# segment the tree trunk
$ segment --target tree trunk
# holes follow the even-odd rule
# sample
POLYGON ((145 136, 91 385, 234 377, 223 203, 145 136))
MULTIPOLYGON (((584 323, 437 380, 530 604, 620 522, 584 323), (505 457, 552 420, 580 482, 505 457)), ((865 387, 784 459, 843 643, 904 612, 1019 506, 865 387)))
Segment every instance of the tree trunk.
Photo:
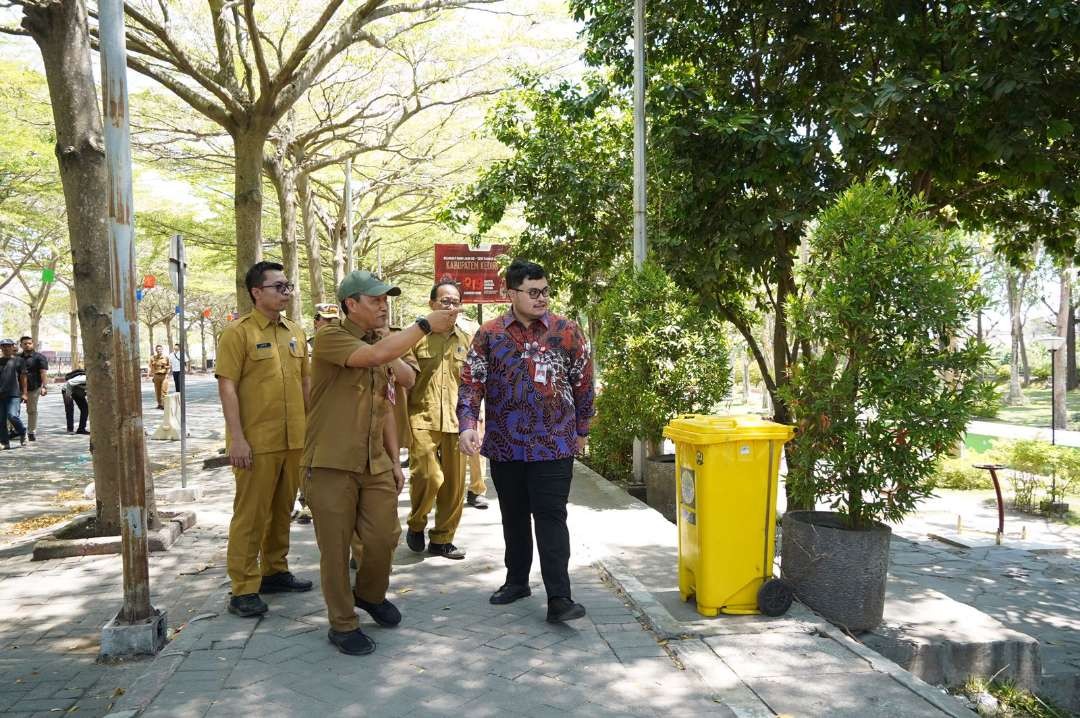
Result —
POLYGON ((1080 387, 1080 377, 1077 373, 1076 340, 1075 323, 1076 325, 1076 304, 1071 304, 1069 308, 1068 325, 1068 332, 1066 344, 1067 356, 1067 361, 1066 390, 1070 391, 1080 387))
POLYGON ((236 236, 236 277, 237 308, 240 313, 251 311, 252 303, 245 285, 245 274, 251 266, 262 259, 262 233, 261 224, 263 155, 267 131, 259 127, 250 127, 237 130, 233 136, 235 168, 234 173, 234 193, 236 236))
POLYGON ((750 397, 750 373, 749 369, 750 365, 750 358, 749 351, 745 351, 740 353, 742 354, 742 375, 743 397, 743 403, 748 405, 750 397))
POLYGON ((74 293, 77 298, 79 319, 82 327, 91 422, 95 426, 92 453, 97 505, 98 528, 101 534, 120 534, 117 431, 119 419, 110 388, 116 385, 112 355, 111 319, 112 297, 109 274, 101 269, 109 266, 109 244, 106 214, 107 175, 103 144, 103 129, 92 70, 86 10, 83 0, 61 0, 42 5, 24 4, 23 27, 28 30, 41 51, 50 95, 56 133, 56 150, 64 195, 73 264, 74 293))
POLYGON ((69 348, 71 365, 70 363, 70 369, 80 366, 79 345, 78 339, 79 335, 78 306, 74 289, 69 287, 69 338, 70 344, 69 348))
POLYGON ((313 197, 310 187, 308 175, 304 173, 300 173, 297 178, 297 189, 301 210, 304 241, 304 248, 308 265, 309 281, 309 287, 313 305, 326 302, 326 293, 322 273, 321 254, 318 240, 316 220, 313 203, 313 197))
POLYGON ((169 353, 171 353, 176 342, 174 342, 173 335, 171 318, 164 321, 167 337, 167 348, 169 353))
POLYGON ((267 162, 268 173, 276 193, 279 213, 281 232, 280 244, 286 276, 298 286, 290 296, 286 311, 287 316, 294 321, 301 321, 301 293, 299 289, 299 255, 296 238, 296 199, 294 177, 294 172, 284 166, 283 161, 267 162))
POLYGON ((1023 332, 1023 325, 1021 325, 1021 330, 1019 336, 1021 366, 1022 382, 1024 387, 1030 386, 1031 381, 1031 370, 1027 351, 1026 350, 1026 341, 1023 332))
POLYGON ((339 287, 344 277, 345 263, 345 228, 343 220, 340 216, 333 226, 332 247, 334 288, 339 287))
POLYGON ((1027 402, 1021 388, 1021 352, 1022 332, 1019 284, 1019 273, 1010 270, 1007 274, 1006 284, 1010 318, 1010 375, 1009 390, 1005 402, 1010 405, 1021 405, 1027 402))
MULTIPOLYGON (((1055 426, 1066 430, 1068 413, 1066 403, 1066 352, 1063 345, 1059 350, 1053 353, 1055 376, 1054 386, 1052 390, 1055 426)), ((1069 274, 1069 267, 1066 263, 1061 272, 1060 279, 1060 291, 1059 306, 1057 316, 1057 335, 1063 339, 1067 338, 1071 304, 1071 286, 1069 274)))

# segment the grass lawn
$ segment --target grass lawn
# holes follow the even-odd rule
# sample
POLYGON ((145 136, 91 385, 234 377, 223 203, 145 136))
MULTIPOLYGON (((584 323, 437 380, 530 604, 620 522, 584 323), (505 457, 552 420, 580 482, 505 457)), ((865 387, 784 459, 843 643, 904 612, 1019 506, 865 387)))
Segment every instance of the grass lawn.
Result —
MULTIPOLYGON (((1028 404, 1021 406, 1008 406, 1004 402, 1008 387, 1003 385, 1000 389, 1002 400, 1001 407, 996 417, 985 417, 986 420, 1033 427, 1049 428, 1051 415, 1051 390, 1047 388, 1033 386, 1023 390, 1028 404)), ((1080 430, 1080 389, 1066 393, 1066 402, 1068 418, 1068 430, 1080 430)))

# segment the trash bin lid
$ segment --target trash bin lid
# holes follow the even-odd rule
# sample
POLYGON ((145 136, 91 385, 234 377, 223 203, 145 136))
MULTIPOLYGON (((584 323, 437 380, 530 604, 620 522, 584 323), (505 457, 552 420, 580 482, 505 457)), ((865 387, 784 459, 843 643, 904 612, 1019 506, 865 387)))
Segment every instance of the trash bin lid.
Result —
POLYGON ((743 415, 721 416, 691 414, 680 416, 668 423, 663 432, 664 436, 678 442, 697 444, 723 443, 729 441, 753 439, 788 441, 794 434, 793 427, 766 420, 756 415, 743 415))

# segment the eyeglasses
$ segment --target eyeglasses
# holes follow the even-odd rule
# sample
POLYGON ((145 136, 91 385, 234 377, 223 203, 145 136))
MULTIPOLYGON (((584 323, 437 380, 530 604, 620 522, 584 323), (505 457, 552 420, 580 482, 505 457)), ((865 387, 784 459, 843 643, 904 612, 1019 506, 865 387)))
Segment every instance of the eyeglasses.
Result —
POLYGON ((445 307, 455 307, 461 305, 461 301, 446 297, 445 297, 438 300, 438 303, 445 307))
POLYGON ((527 290, 509 288, 509 291, 522 292, 526 292, 530 298, 534 300, 540 298, 541 296, 546 298, 551 295, 550 286, 546 286, 542 288, 531 288, 527 290))
POLYGON ((295 285, 290 282, 277 282, 277 283, 262 285, 258 288, 269 289, 273 289, 280 294, 289 294, 295 289, 295 285))

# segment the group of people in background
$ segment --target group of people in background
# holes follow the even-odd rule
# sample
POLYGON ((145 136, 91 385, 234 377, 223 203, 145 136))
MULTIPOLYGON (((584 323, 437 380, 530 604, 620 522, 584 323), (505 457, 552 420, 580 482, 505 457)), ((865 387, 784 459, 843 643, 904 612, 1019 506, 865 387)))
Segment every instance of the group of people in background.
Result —
MULTIPOLYGON (((10 338, 0 339, 0 446, 4 450, 13 449, 12 441, 17 440, 20 446, 37 441, 39 399, 49 392, 48 359, 41 353, 36 351, 34 339, 29 336, 21 336, 18 342, 10 338), (21 409, 26 404, 26 422, 22 422, 21 409)), ((67 416, 67 433, 88 434, 86 423, 88 413, 85 388, 85 373, 79 368, 65 375, 65 382, 61 388, 67 416), (75 432, 73 422, 73 405, 78 405, 80 409, 79 429, 75 432)))
POLYGON ((218 341, 216 373, 236 487, 226 560, 232 589, 227 610, 242 617, 260 616, 269 609, 259 594, 309 591, 313 582, 295 576, 288 570, 289 524, 298 489, 312 512, 319 551, 321 583, 330 623, 328 638, 342 653, 357 655, 373 652, 376 643, 360 629, 356 608, 366 611, 380 626, 393 627, 402 621, 400 610, 387 599, 392 558, 402 532, 396 506, 405 481, 398 449, 409 446, 410 502, 405 543, 414 551, 453 560, 466 558, 454 541, 465 504, 487 509, 478 456, 486 455, 501 504, 507 579, 488 599, 492 604, 505 604, 529 596, 534 526, 547 597, 547 620, 558 622, 585 616, 585 608, 572 600, 569 573, 570 544, 566 521, 573 457, 585 447, 593 408, 592 362, 584 335, 575 323, 548 310, 550 296, 546 272, 537 264, 516 260, 506 271, 510 310, 471 333, 458 322, 462 296, 454 282, 439 282, 430 290, 430 313, 398 331, 388 327, 388 299, 401 291, 367 271, 353 271, 337 288, 338 304, 316 305, 314 336, 310 344, 301 326, 281 315, 294 288, 279 263, 259 262, 248 271, 245 282, 255 309, 227 326, 218 341), (349 575, 350 558, 357 569, 354 580, 349 575), (466 464, 473 476, 466 488, 466 464), (425 535, 433 508, 435 521, 425 535))

